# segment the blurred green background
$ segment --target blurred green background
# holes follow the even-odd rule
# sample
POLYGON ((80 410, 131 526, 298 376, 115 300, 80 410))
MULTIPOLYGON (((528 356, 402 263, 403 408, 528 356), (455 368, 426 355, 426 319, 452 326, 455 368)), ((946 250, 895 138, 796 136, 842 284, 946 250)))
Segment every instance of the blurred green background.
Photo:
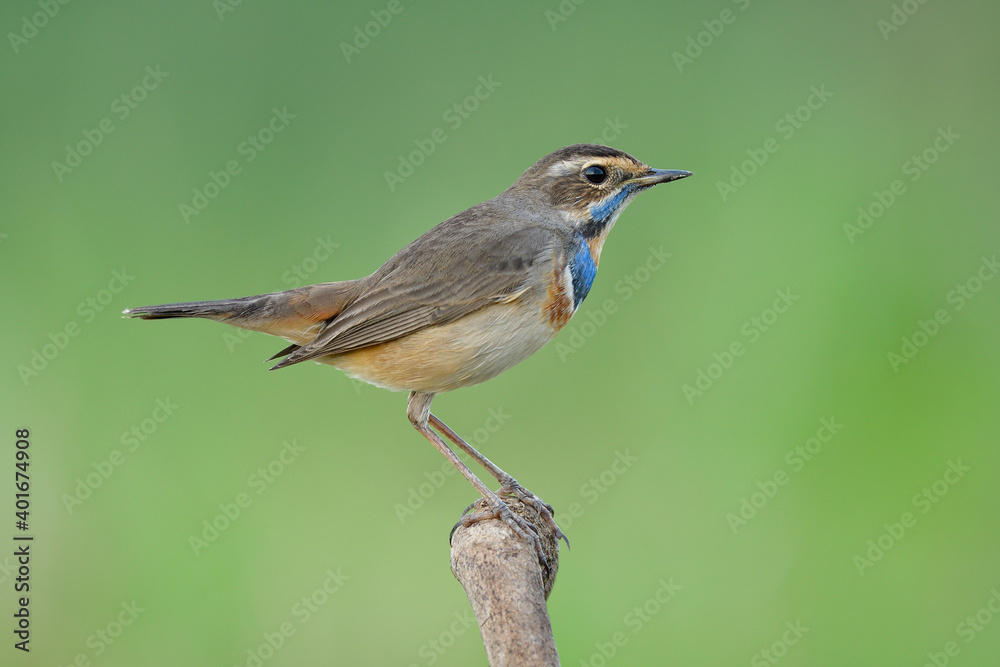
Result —
POLYGON ((571 142, 607 142, 656 167, 691 169, 697 176, 644 194, 621 216, 590 297, 555 343, 490 383, 437 398, 434 411, 555 508, 574 548, 565 551, 549 610, 564 665, 995 665, 1000 654, 1000 485, 997 418, 1000 309, 996 171, 1000 8, 987 2, 893 2, 502 3, 25 2, 1 8, 0 282, 3 286, 0 482, 0 598, 4 665, 485 665, 483 649, 465 595, 448 570, 448 530, 475 494, 406 422, 404 396, 357 384, 328 367, 305 365, 270 374, 261 362, 285 343, 203 321, 122 321, 126 306, 231 297, 363 276, 436 222, 500 192, 538 158, 571 142), (32 490, 31 653, 12 648, 14 434, 30 428, 32 490))

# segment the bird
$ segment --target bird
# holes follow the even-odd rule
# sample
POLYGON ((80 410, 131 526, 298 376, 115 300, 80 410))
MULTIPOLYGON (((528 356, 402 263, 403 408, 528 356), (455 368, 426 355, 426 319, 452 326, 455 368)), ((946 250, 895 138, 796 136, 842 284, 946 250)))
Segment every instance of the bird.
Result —
POLYGON ((536 512, 568 546, 569 541, 554 521, 552 507, 519 484, 429 411, 435 395, 487 381, 522 361, 551 341, 577 311, 593 286, 605 241, 619 216, 636 195, 654 186, 691 176, 692 171, 652 168, 623 151, 597 144, 576 144, 559 149, 535 162, 502 193, 441 222, 403 248, 367 277, 232 299, 164 304, 125 309, 123 316, 142 319, 203 318, 279 337, 291 343, 266 361, 280 360, 271 371, 311 360, 335 367, 352 377, 389 390, 408 392, 407 416, 412 426, 455 466, 485 500, 485 509, 463 515, 460 524, 467 526, 485 519, 498 518, 535 547, 541 564, 546 565, 536 528, 509 508, 504 499, 517 498, 536 512), (445 441, 443 436, 487 470, 500 486, 496 493, 481 481, 445 441))

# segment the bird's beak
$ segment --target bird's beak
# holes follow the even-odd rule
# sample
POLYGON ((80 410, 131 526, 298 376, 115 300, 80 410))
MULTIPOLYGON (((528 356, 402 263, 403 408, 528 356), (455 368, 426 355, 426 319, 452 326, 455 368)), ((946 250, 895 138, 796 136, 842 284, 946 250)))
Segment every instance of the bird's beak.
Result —
POLYGON ((651 169, 644 175, 636 178, 630 179, 630 183, 641 187, 645 187, 681 179, 693 175, 693 172, 682 170, 651 169))

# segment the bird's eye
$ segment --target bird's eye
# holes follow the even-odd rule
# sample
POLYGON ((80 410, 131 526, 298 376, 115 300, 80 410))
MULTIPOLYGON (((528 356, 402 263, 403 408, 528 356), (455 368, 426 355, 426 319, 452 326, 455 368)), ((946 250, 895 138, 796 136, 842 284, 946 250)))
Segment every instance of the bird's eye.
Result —
POLYGON ((590 182, 594 184, 599 184, 605 181, 607 177, 607 173, 603 167, 597 165, 593 165, 588 167, 584 170, 583 174, 587 179, 590 182))

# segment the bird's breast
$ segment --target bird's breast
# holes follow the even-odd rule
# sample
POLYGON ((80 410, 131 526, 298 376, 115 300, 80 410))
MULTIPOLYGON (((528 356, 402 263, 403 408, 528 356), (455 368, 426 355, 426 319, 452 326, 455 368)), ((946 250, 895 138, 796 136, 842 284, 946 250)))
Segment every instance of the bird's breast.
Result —
POLYGON ((574 281, 572 271, 565 257, 561 258, 546 277, 545 299, 542 305, 542 317, 549 327, 556 331, 560 330, 569 320, 575 311, 577 305, 574 292, 574 281))
POLYGON ((556 330, 539 315, 537 305, 525 293, 521 298, 508 302, 492 304, 447 324, 427 327, 405 337, 338 355, 323 357, 317 361, 330 364, 361 380, 389 389, 439 393, 479 383, 492 378, 536 352, 555 336, 556 330))
POLYGON ((569 320, 590 290, 597 272, 597 264, 589 242, 580 236, 527 270, 522 289, 454 321, 426 327, 401 338, 342 354, 321 358, 322 362, 329 363, 364 381, 391 389, 438 393, 478 383, 491 378, 523 360, 548 343, 569 320))
POLYGON ((557 331, 565 325, 589 293, 597 273, 597 260, 590 244, 580 235, 574 241, 567 250, 558 256, 551 271, 546 277, 548 281, 543 313, 550 326, 557 331))

